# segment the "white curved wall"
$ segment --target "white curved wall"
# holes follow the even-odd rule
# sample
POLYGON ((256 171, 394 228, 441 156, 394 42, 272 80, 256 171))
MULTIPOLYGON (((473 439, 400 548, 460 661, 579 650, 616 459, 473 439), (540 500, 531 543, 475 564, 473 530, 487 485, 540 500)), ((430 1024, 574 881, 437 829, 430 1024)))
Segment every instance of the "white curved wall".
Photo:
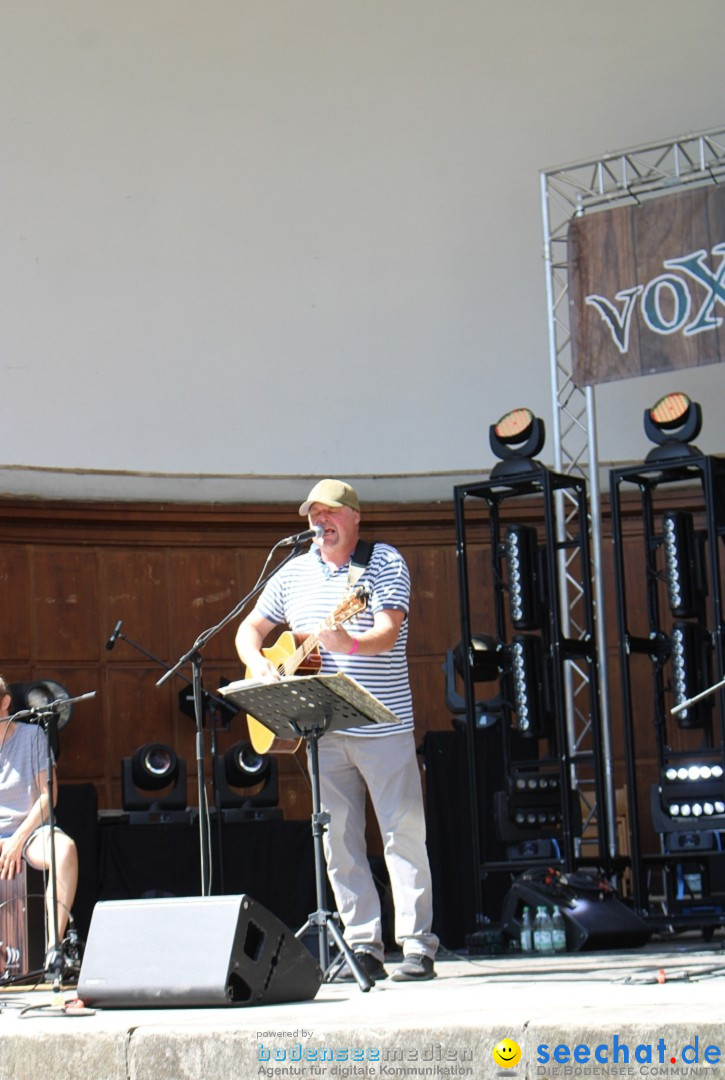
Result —
MULTIPOLYGON (((4 419, 0 433, 0 485, 5 492, 89 497, 297 498, 300 475, 335 474, 362 478, 367 494, 382 498, 447 497, 458 474, 491 468, 488 425, 515 405, 526 404, 548 420, 551 414, 539 170, 590 156, 722 125, 725 119, 719 85, 725 17, 722 0, 612 0, 604 6, 569 0, 222 0, 63 0, 10 0, 3 7, 0 53, 0 139, 3 159, 0 278, 4 419)), ((724 451, 717 395, 722 403, 722 365, 683 374, 611 384, 597 390, 600 460, 641 460, 648 448, 642 429, 642 411, 667 389, 685 389, 704 404, 703 452, 724 451)))

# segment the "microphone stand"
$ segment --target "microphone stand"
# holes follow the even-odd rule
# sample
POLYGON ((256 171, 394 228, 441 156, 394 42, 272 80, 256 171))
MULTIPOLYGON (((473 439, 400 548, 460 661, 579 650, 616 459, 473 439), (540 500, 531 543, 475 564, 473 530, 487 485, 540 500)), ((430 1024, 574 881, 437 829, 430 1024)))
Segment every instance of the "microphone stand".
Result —
MULTIPOLYGON (((187 663, 191 663, 194 706, 196 722, 196 749, 197 779, 199 795, 199 834, 200 850, 201 896, 209 895, 208 807, 206 803, 202 710, 201 706, 202 692, 202 650, 206 643, 234 619, 239 617, 245 607, 283 566, 299 553, 301 544, 296 544, 289 554, 269 573, 262 572, 256 584, 218 624, 202 632, 189 650, 178 659, 156 683, 158 688, 187 663)), ((275 551, 281 546, 286 546, 284 539, 273 546, 265 563, 265 569, 275 551)))
POLYGON ((46 741, 46 767, 48 802, 48 820, 41 823, 49 826, 49 863, 51 906, 51 924, 48 928, 48 948, 45 955, 52 959, 45 972, 54 976, 54 988, 59 988, 63 973, 63 959, 61 955, 58 929, 56 856, 55 847, 55 819, 53 774, 54 768, 52 745, 57 729, 58 714, 61 709, 78 702, 96 697, 96 690, 73 698, 59 698, 41 707, 23 710, 10 716, 10 720, 16 722, 36 723, 43 728, 46 741))
MULTIPOLYGON (((228 703, 208 690, 202 687, 202 694, 207 703, 207 708, 205 715, 209 721, 211 732, 211 752, 213 761, 216 754, 217 713, 222 710, 229 717, 226 721, 226 727, 229 723, 231 711, 228 703), (213 705, 219 707, 214 710, 213 705)), ((120 638, 159 666, 168 671, 169 665, 144 647, 131 639, 119 629, 120 621, 106 646, 112 649, 116 639, 120 638)), ((221 830, 221 815, 220 796, 214 771, 212 771, 212 782, 214 794, 214 802, 217 812, 217 841, 219 852, 220 878, 220 892, 224 893, 224 883, 221 830)), ((189 686, 193 686, 192 681, 180 671, 176 671, 176 675, 189 686)), ((225 721, 222 716, 221 724, 225 727, 225 721)))

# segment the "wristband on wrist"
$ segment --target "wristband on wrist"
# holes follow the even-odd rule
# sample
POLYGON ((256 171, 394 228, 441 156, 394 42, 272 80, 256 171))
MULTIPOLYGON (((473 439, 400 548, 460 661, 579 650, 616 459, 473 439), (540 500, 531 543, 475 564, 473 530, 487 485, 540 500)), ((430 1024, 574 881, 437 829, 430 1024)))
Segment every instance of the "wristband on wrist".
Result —
POLYGON ((352 638, 352 646, 347 655, 350 656, 354 654, 358 651, 360 644, 359 639, 355 638, 352 638))

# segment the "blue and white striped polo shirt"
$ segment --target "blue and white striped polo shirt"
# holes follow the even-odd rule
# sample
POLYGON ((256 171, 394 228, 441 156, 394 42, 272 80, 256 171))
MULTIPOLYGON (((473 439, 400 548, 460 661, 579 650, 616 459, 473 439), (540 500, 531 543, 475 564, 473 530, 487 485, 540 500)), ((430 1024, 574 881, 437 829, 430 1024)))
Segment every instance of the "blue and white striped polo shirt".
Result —
MULTIPOLYGON (((321 648, 322 674, 333 674, 340 670, 357 682, 395 714, 401 722, 397 724, 375 725, 349 729, 347 733, 354 735, 379 736, 413 730, 413 711, 406 655, 410 593, 410 578, 408 568, 401 554, 390 545, 376 542, 369 562, 357 583, 368 585, 371 591, 366 609, 345 623, 345 627, 354 637, 372 628, 375 613, 384 609, 402 610, 406 614, 393 650, 370 657, 354 654, 331 653, 321 648)), ((313 546, 308 552, 292 560, 275 575, 262 592, 256 607, 263 616, 276 624, 286 623, 294 633, 311 633, 337 609, 348 591, 349 562, 340 568, 326 564, 322 559, 318 548, 313 546)))

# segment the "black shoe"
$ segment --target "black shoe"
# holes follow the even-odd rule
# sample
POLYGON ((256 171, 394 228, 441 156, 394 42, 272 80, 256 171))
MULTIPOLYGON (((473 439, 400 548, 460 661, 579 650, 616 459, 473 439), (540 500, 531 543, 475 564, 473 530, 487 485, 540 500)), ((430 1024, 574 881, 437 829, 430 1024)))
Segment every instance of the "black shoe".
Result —
MULTIPOLYGON (((387 973, 382 963, 371 953, 362 950, 353 952, 359 968, 374 982, 381 981, 387 978, 387 973)), ((336 982, 345 981, 356 981, 355 975, 346 961, 342 966, 333 976, 332 981, 336 982)))
POLYGON ((433 960, 425 955, 417 953, 404 957, 402 964, 394 970, 391 977, 395 981, 426 981, 436 977, 433 960))

